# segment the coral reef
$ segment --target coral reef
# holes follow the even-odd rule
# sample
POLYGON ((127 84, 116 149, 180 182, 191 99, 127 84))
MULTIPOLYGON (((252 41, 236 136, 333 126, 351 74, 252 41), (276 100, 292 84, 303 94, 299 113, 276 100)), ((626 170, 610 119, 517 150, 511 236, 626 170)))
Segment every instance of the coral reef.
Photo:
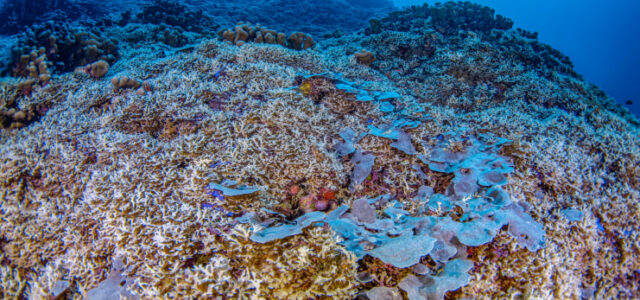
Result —
POLYGON ((113 92, 118 92, 122 90, 130 89, 134 89, 137 95, 144 95, 148 92, 152 92, 152 88, 150 83, 146 81, 140 81, 126 76, 116 77, 111 78, 111 83, 113 87, 113 92))
POLYGON ((55 17, 66 19, 68 16, 75 17, 79 16, 80 7, 71 1, 65 0, 44 0, 40 1, 14 0, 7 0, 2 2, 2 6, 0 9, 0 19, 4 20, 0 24, 0 33, 5 34, 12 34, 17 33, 25 27, 31 25, 37 21, 42 21, 42 18, 49 14, 55 17))
POLYGON ((100 60, 82 67, 76 69, 76 72, 82 72, 94 78, 101 78, 108 72, 109 66, 108 62, 107 62, 103 60, 100 60))
MULTIPOLYGON (((355 53, 364 47, 375 54, 376 62, 371 66, 393 80, 408 93, 435 105, 451 107, 460 112, 480 111, 499 106, 506 101, 518 101, 567 110, 579 115, 588 115, 595 110, 606 110, 623 117, 636 126, 638 121, 626 110, 593 85, 584 82, 574 70, 568 58, 549 46, 527 36, 524 31, 493 29, 489 32, 460 31, 451 37, 437 32, 429 22, 415 22, 405 31, 384 31, 353 42, 353 37, 346 36, 328 41, 328 53, 335 53, 339 58, 345 53, 355 53)), ((414 7, 398 14, 419 17, 414 7)))
POLYGON ((268 0, 259 2, 246 0, 233 0, 207 5, 198 6, 215 18, 217 23, 230 26, 239 20, 250 23, 259 24, 265 27, 272 28, 277 31, 292 30, 304 32, 317 38, 337 32, 351 32, 359 30, 365 26, 369 18, 382 17, 394 9, 393 2, 386 0, 367 1, 368 5, 363 5, 363 1, 348 0, 348 1, 330 0, 319 2, 307 1, 268 0), (232 20, 226 16, 233 16, 232 20))
MULTIPOLYGON (((47 76, 34 75, 38 76, 25 79, 21 79, 3 80, 0 84, 0 128, 5 129, 15 129, 24 127, 34 123, 44 116, 54 103, 53 98, 61 93, 59 83, 52 83, 47 76), (39 81, 41 77, 48 81, 39 81)), ((32 66, 36 73, 40 71, 38 67, 32 66)))
MULTIPOLYGON (((9 101, 5 102, 7 100, 3 99, 3 103, 1 103, 0 110, 0 128, 7 129, 17 128, 21 128, 27 125, 32 122, 36 119, 36 113, 34 109, 23 109, 17 108, 13 99, 9 101)), ((2 89, 5 89, 4 85, 2 89)))
POLYGON ((113 86, 115 91, 117 91, 121 89, 126 89, 131 88, 136 89, 142 86, 142 83, 136 79, 130 78, 126 76, 121 76, 123 77, 114 77, 110 80, 113 86))
POLYGON ((37 50, 33 50, 27 54, 24 54, 20 56, 19 60, 12 69, 12 75, 15 77, 28 78, 27 82, 32 81, 31 85, 35 83, 46 84, 50 80, 51 76, 48 65, 50 64, 45 53, 45 48, 41 48, 37 50))
MULTIPOLYGON (((162 24, 173 27, 179 27, 184 30, 198 33, 215 32, 218 26, 208 15, 203 14, 203 10, 194 10, 178 2, 163 0, 155 0, 151 3, 148 3, 131 21, 144 24, 162 24)), ((122 22, 120 25, 124 25, 122 22)))
POLYGON ((418 30, 422 26, 428 25, 443 35, 455 35, 460 30, 479 32, 489 32, 494 29, 503 30, 511 29, 514 22, 500 15, 495 15, 494 10, 489 7, 474 3, 468 2, 450 2, 438 3, 432 6, 425 4, 418 6, 414 6, 402 11, 393 12, 381 20, 370 20, 370 26, 365 33, 377 34, 384 30, 403 31, 409 31, 418 30))
POLYGON ((375 60, 374 54, 370 52, 363 49, 362 51, 354 54, 354 56, 358 62, 369 67, 375 60))
MULTIPOLYGON (((38 84, 34 78, 2 78, 0 82, 0 292, 3 298, 40 299, 58 297, 80 299, 101 295, 148 299, 165 298, 203 299, 246 298, 285 299, 334 298, 407 299, 428 296, 436 298, 638 298, 640 210, 640 123, 595 86, 585 83, 561 57, 539 47, 532 33, 504 28, 507 23, 483 8, 464 3, 440 5, 446 16, 465 16, 439 31, 423 17, 410 30, 387 28, 384 19, 373 21, 370 35, 345 32, 320 42, 312 52, 251 42, 239 47, 214 39, 181 48, 140 43, 141 49, 124 44, 118 62, 108 64, 112 80, 65 72, 38 84), (363 48, 376 55, 369 67, 353 56, 363 48), (461 13, 471 8, 480 19, 461 13)), ((27 77, 43 63, 49 72, 60 70, 46 45, 43 53, 33 46, 16 74, 27 77)), ((86 60, 81 71, 96 75, 105 69, 86 60)), ((412 16, 421 8, 412 8, 395 15, 412 16)), ((328 4, 317 4, 320 18, 328 4)), ((277 1, 283 10, 294 2, 277 1)))
POLYGON ((261 27, 259 24, 254 25, 246 23, 239 23, 232 29, 223 29, 218 32, 218 39, 230 42, 236 46, 240 46, 247 42, 272 44, 276 44, 296 50, 303 50, 314 47, 316 45, 311 36, 300 32, 295 32, 286 37, 285 33, 276 31, 266 28, 261 27))
POLYGON ((79 28, 75 28, 64 22, 58 23, 52 21, 36 24, 28 28, 19 36, 17 45, 12 48, 12 61, 9 65, 10 69, 20 63, 20 59, 23 55, 28 54, 32 51, 44 48, 48 59, 54 72, 68 72, 72 71, 77 67, 83 66, 99 60, 103 60, 111 64, 117 59, 118 53, 116 44, 113 40, 103 37, 100 32, 79 28))
POLYGON ((44 102, 28 106, 20 105, 20 99, 24 97, 31 97, 34 90, 48 85, 51 75, 48 68, 48 63, 44 48, 41 49, 32 51, 28 54, 22 55, 19 62, 15 66, 12 71, 14 76, 20 78, 16 81, 3 82, 1 87, 0 102, 0 128, 6 129, 21 128, 26 126, 35 121, 42 115, 46 113, 48 105, 44 102))
POLYGON ((488 7, 468 2, 446 2, 430 6, 426 4, 419 6, 414 6, 406 10, 394 12, 380 20, 374 19, 370 20, 370 26, 366 29, 365 34, 376 34, 392 31, 409 33, 402 43, 397 43, 396 48, 384 52, 395 52, 393 56, 399 56, 405 59, 411 56, 433 56, 433 47, 437 45, 439 40, 446 39, 453 41, 452 36, 456 36, 466 32, 473 32, 473 37, 493 44, 492 49, 513 57, 515 61, 519 61, 526 66, 542 70, 553 70, 573 76, 578 76, 573 69, 573 65, 567 56, 543 43, 537 41, 537 35, 520 29, 516 30, 510 30, 514 22, 500 15, 494 15, 494 10, 488 7))
POLYGON ((193 44, 194 42, 203 38, 203 34, 188 32, 178 26, 172 26, 164 24, 150 24, 130 23, 122 27, 109 27, 105 29, 106 34, 118 39, 122 43, 118 44, 120 48, 136 48, 153 46, 157 47, 159 43, 172 47, 182 47, 189 44, 193 44))
MULTIPOLYGON (((434 146, 429 157, 418 156, 432 171, 455 174, 444 194, 433 194, 433 187, 421 186, 418 195, 408 207, 418 205, 417 215, 404 210, 405 206, 385 195, 372 199, 359 199, 354 201, 349 213, 346 205, 340 206, 326 216, 318 212, 308 213, 294 220, 294 225, 278 225, 253 233, 251 240, 264 243, 302 233, 303 228, 318 222, 324 222, 342 237, 342 245, 360 259, 369 255, 397 268, 404 269, 417 265, 424 256, 428 255, 454 273, 464 273, 464 275, 443 275, 444 279, 414 276, 403 281, 424 281, 430 298, 441 298, 446 291, 455 290, 467 284, 470 278, 466 273, 474 264, 464 259, 466 252, 465 246, 479 246, 489 243, 503 226, 508 225, 510 233, 519 244, 534 252, 544 247, 544 231, 541 225, 524 213, 522 205, 513 202, 501 186, 507 183, 505 175, 513 171, 506 159, 494 154, 502 145, 511 141, 482 136, 482 141, 474 138, 462 138, 447 134, 434 146), (378 218, 376 208, 385 208, 381 214, 389 218, 378 218), (447 277, 464 278, 459 283, 447 277), (446 217, 435 217, 430 215, 440 215, 446 217), (449 261, 453 256, 458 259, 449 261), (428 216, 422 217, 425 212, 428 216)), ((364 170, 356 165, 364 158, 358 149, 354 154, 355 165, 352 176, 352 186, 359 185, 370 172, 374 161, 371 154, 364 170), (356 173, 359 179, 353 179, 356 173)), ((393 139, 396 134, 398 139, 407 136, 397 121, 398 126, 380 131, 372 125, 370 133, 377 136, 393 139)), ((401 287, 410 294, 409 299, 418 299, 421 292, 409 290, 423 288, 407 283, 404 288, 400 282, 401 287)), ((418 154, 414 151, 403 151, 409 155, 418 154)))

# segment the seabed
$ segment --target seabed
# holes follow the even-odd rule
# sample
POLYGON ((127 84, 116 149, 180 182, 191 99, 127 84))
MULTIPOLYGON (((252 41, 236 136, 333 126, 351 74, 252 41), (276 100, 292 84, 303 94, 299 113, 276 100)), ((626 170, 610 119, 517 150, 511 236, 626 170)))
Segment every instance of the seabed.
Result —
POLYGON ((3 126, 0 137, 0 293, 4 299, 113 299, 119 296, 134 299, 327 299, 520 298, 567 299, 639 298, 640 285, 640 140, 638 120, 581 77, 550 48, 539 52, 512 52, 538 43, 524 32, 508 29, 479 34, 470 31, 452 34, 436 30, 400 32, 383 29, 378 32, 354 33, 309 42, 304 34, 294 49, 275 43, 247 39, 241 43, 228 33, 179 48, 150 46, 127 49, 116 62, 92 63, 73 72, 52 75, 45 69, 32 70, 27 66, 46 61, 46 53, 36 52, 25 59, 25 78, 6 78, 1 81, 0 104, 3 126))

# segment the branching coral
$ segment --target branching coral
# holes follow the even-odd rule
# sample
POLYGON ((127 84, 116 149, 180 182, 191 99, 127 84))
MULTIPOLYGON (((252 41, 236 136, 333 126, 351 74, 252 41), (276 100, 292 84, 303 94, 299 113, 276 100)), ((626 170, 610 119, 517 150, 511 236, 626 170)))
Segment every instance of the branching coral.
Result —
MULTIPOLYGON (((112 66, 113 73, 148 82, 155 89, 144 97, 123 91, 113 92, 109 82, 71 74, 53 77, 45 86, 35 86, 28 95, 12 81, 2 82, 2 112, 14 119, 20 110, 39 114, 19 130, 0 130, 0 249, 0 289, 4 297, 43 298, 57 295, 80 298, 116 279, 127 278, 126 291, 143 298, 251 298, 350 298, 378 284, 398 285, 410 276, 437 281, 454 276, 470 276, 469 284, 445 296, 505 298, 519 295, 554 298, 603 297, 636 297, 638 270, 637 165, 640 143, 634 124, 578 78, 520 65, 522 57, 503 56, 493 45, 468 32, 452 37, 429 31, 419 36, 391 31, 374 38, 351 35, 317 51, 296 51, 253 43, 239 48, 214 41, 176 51, 143 49, 125 63, 112 66), (362 237, 381 236, 354 246, 352 235, 342 239, 320 222, 309 224, 297 235, 260 245, 249 238, 264 227, 291 224, 303 214, 302 197, 315 201, 332 199, 322 210, 336 214, 336 207, 368 208, 340 220, 362 229, 362 237), (400 236, 388 227, 409 228, 405 237, 428 231, 430 224, 407 224, 410 217, 442 221, 438 234, 454 233, 460 238, 434 242, 427 256, 418 257, 379 250, 365 255, 359 266, 348 248, 369 252, 400 236), (355 150, 376 157, 369 172, 353 191, 349 190, 355 150), (235 182, 238 186, 256 187, 255 193, 222 197, 209 184, 235 182), (540 245, 520 239, 519 233, 533 233, 529 240, 538 241, 540 231, 533 221, 543 225, 546 249, 533 252, 518 248, 519 243, 535 250, 540 245), (376 63, 368 67, 358 64, 351 55, 364 47, 376 53, 376 63), (488 132, 517 142, 504 146, 499 160, 494 140, 473 141, 488 132), (446 271, 455 254, 468 257, 474 264, 467 274, 468 263, 446 271), (474 225, 483 225, 493 217, 499 222, 473 241, 474 225), (382 260, 399 264, 395 259, 417 263, 411 268, 390 267, 382 260), (373 197, 384 193, 398 202, 368 203, 373 197), (526 221, 502 227, 505 215, 526 221), (499 209, 497 215, 484 214, 480 207, 499 209), (573 209, 581 217, 567 218, 566 209, 573 209)), ((428 282, 407 281, 412 292, 430 289, 428 282)), ((389 287, 378 294, 399 295, 399 287, 389 287)))

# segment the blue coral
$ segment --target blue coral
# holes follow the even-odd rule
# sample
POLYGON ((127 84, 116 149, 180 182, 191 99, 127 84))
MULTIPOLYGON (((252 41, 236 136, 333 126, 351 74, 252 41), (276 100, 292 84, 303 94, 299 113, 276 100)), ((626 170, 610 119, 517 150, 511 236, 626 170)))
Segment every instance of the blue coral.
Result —
MULTIPOLYGON (((286 224, 268 228, 253 234, 252 240, 263 243, 301 233, 303 227, 318 223, 328 224, 342 239, 341 244, 359 258, 370 255, 399 268, 406 268, 419 263, 421 257, 429 255, 435 260, 446 264, 446 274, 423 280, 417 277, 405 280, 400 286, 411 295, 427 293, 441 298, 445 292, 467 284, 470 277, 465 273, 471 268, 468 261, 458 259, 449 261, 459 252, 453 243, 454 238, 465 246, 480 246, 491 242, 499 231, 506 225, 518 244, 534 252, 545 246, 543 226, 526 213, 520 205, 512 201, 510 197, 500 186, 506 184, 507 174, 514 171, 508 161, 496 152, 509 140, 487 136, 465 138, 449 132, 438 139, 429 159, 420 155, 420 159, 435 171, 455 174, 447 194, 433 193, 433 188, 422 186, 413 200, 425 208, 413 217, 400 202, 387 195, 372 199, 359 199, 354 201, 352 206, 343 205, 326 215, 317 211, 303 216, 304 221, 296 220, 295 224, 286 224), (462 208, 462 214, 457 221, 448 216, 419 215, 431 211, 446 212, 455 206, 462 208), (382 216, 378 216, 375 207, 387 206, 382 216), (461 146, 454 149, 449 146, 459 142, 461 146), (417 284, 422 281, 431 283, 417 284)), ((370 125, 370 134, 394 140, 395 147, 410 155, 416 155, 408 135, 401 128, 419 125, 414 121, 399 119, 390 124, 377 127, 370 125)), ((356 150, 353 158, 355 166, 352 176, 352 184, 359 184, 370 173, 374 158, 372 154, 364 155, 360 150, 356 150)), ((351 150, 356 134, 352 131, 340 133, 351 150)))

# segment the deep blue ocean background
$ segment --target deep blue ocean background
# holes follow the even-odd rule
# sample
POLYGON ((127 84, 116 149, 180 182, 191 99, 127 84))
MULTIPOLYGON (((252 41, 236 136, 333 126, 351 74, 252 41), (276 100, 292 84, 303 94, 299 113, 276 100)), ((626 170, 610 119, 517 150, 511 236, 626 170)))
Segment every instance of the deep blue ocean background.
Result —
MULTIPOLYGON (((535 0, 479 0, 474 2, 492 7, 498 13, 513 20, 516 27, 539 33, 538 39, 569 56, 575 66, 575 70, 584 77, 586 81, 596 84, 619 103, 631 110, 636 116, 640 116, 640 41, 640 0, 617 0, 608 2, 596 0, 571 1, 535 0), (629 99, 632 104, 626 104, 629 99)), ((442 1, 406 0, 393 0, 397 6, 420 5, 424 3, 434 4, 442 1)))

